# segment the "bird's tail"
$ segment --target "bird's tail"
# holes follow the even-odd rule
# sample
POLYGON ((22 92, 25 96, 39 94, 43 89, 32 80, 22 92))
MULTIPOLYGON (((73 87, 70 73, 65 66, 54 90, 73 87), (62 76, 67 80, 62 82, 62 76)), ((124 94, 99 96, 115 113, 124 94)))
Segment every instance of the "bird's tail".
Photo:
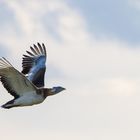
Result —
POLYGON ((9 109, 16 106, 14 104, 14 99, 10 101, 9 101, 3 105, 1 107, 5 109, 9 109))

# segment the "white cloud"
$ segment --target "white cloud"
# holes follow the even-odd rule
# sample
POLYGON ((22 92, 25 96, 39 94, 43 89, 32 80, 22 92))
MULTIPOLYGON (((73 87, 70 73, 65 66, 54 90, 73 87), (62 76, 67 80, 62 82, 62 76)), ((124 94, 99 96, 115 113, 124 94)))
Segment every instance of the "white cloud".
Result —
POLYGON ((133 7, 138 10, 140 10, 140 1, 138 0, 128 0, 129 5, 133 7))
MULTIPOLYGON (((124 79, 123 81, 126 85, 132 79, 137 80, 135 74, 139 74, 139 54, 140 50, 138 48, 134 49, 126 43, 113 39, 111 40, 107 39, 101 40, 97 40, 93 35, 89 34, 86 28, 86 24, 83 17, 76 11, 63 2, 61 3, 54 0, 48 3, 45 1, 41 1, 39 4, 37 1, 33 1, 27 2, 23 1, 7 2, 8 7, 12 9, 12 11, 16 18, 16 21, 19 27, 22 34, 22 38, 19 36, 12 36, 11 40, 5 43, 8 45, 12 55, 11 57, 15 56, 15 49, 19 51, 16 57, 20 58, 22 54, 30 43, 35 42, 39 40, 47 42, 49 54, 48 63, 56 65, 56 66, 70 81, 66 84, 69 84, 75 85, 78 88, 83 87, 87 87, 94 91, 94 88, 99 92, 95 87, 95 85, 102 88, 107 91, 110 87, 108 86, 104 89, 103 87, 107 85, 103 85, 102 81, 114 81, 114 84, 118 82, 117 80, 115 83, 115 79, 120 78, 124 79), (60 41, 55 39, 52 34, 49 34, 48 23, 44 22, 43 18, 48 16, 52 14, 55 19, 57 26, 53 26, 55 31, 59 35, 60 41), (72 84, 74 79, 74 84, 72 84), (134 75, 135 77, 131 76, 134 75)), ((119 95, 126 95, 126 92, 120 93, 115 89, 111 91, 116 94, 117 91, 119 95)), ((18 67, 21 62, 17 64, 18 67)), ((0 40, 3 42, 3 38, 0 40)))
MULTIPOLYGON (((19 109, 11 111, 15 117, 14 121, 18 124, 15 125, 14 131, 19 124, 22 129, 18 131, 22 136, 22 130, 26 133, 26 120, 30 125, 31 131, 34 132, 35 123, 40 124, 42 133, 38 135, 45 134, 46 128, 50 135, 48 137, 52 139, 56 139, 56 137, 50 134, 58 132, 57 136, 62 139, 66 139, 66 137, 81 139, 81 137, 85 137, 89 134, 92 140, 94 137, 92 133, 94 130, 95 139, 102 139, 100 133, 105 135, 106 140, 108 137, 112 140, 113 136, 109 136, 111 131, 115 135, 121 135, 120 128, 121 128, 117 123, 121 123, 125 126, 125 118, 128 114, 127 106, 122 100, 126 97, 128 102, 131 101, 131 97, 135 99, 135 96, 138 96, 139 92, 140 62, 140 49, 135 46, 135 48, 125 42, 115 39, 107 38, 103 40, 96 39, 87 29, 87 25, 84 17, 73 8, 68 5, 63 1, 50 0, 46 1, 42 0, 40 2, 36 1, 20 1, 17 0, 13 1, 6 1, 5 3, 14 15, 15 22, 19 32, 17 34, 10 24, 5 33, 3 29, 0 37, 0 41, 7 46, 11 53, 9 56, 10 62, 19 69, 21 69, 21 56, 29 46, 37 41, 45 42, 47 44, 48 56, 48 64, 53 65, 63 74, 63 78, 51 78, 46 81, 46 86, 51 86, 59 83, 65 86, 67 89, 66 93, 51 98, 35 110, 32 107, 28 109, 21 109, 20 113, 18 113, 19 109), (54 34, 50 34, 49 26, 53 27, 54 34), (121 113, 125 116, 119 119, 115 117, 121 113), (27 113, 32 113, 33 115, 24 117, 27 113), (53 127, 57 130, 50 130, 49 127, 53 127), (117 100, 121 101, 118 108, 117 100), (64 131, 68 136, 61 135, 64 131), (19 123, 21 119, 23 122, 19 123), (58 38, 54 35, 57 34, 58 38), (20 120, 18 117, 20 114, 20 120), (45 121, 46 125, 43 125, 45 121), (104 126, 106 122, 106 126, 104 126)), ((47 75, 49 75, 51 68, 48 67, 47 75)), ((128 120, 134 117, 134 116, 129 115, 128 120)), ((7 115, 2 115, 3 120, 5 116, 9 119, 7 115)), ((2 92, 6 92, 1 86, 2 92)), ((2 98, 6 97, 7 95, 3 94, 2 98)), ((31 139, 35 138, 34 136, 30 135, 31 139)), ((52 74, 57 75, 57 71, 52 74)), ((138 112, 133 111, 136 115, 138 112)), ((11 126, 14 124, 9 122, 11 126)), ((135 104, 134 99, 132 104, 135 104)), ((130 127, 129 131, 131 131, 130 127)))

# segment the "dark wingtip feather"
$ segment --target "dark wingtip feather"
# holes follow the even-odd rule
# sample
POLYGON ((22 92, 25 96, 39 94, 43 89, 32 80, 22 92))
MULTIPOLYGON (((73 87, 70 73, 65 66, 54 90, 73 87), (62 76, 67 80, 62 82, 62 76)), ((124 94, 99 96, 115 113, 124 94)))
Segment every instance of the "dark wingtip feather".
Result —
POLYGON ((45 57, 47 55, 46 48, 43 42, 42 44, 44 52, 45 57))
POLYGON ((26 51, 29 55, 34 56, 31 52, 27 51, 26 51))
POLYGON ((25 74, 29 73, 29 72, 33 66, 35 61, 37 61, 35 60, 41 56, 44 56, 46 59, 46 49, 44 43, 40 44, 38 41, 37 43, 32 45, 33 46, 30 46, 31 51, 25 51, 29 54, 25 55, 23 55, 22 62, 22 66, 23 68, 22 73, 25 74))

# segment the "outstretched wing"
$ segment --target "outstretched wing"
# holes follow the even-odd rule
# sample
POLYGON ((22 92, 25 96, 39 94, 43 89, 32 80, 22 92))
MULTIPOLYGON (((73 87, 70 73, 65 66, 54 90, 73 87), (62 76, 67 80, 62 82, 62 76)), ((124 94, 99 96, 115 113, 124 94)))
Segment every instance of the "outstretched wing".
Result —
POLYGON ((39 43, 38 42, 36 46, 34 43, 33 47, 30 47, 31 51, 25 51, 29 54, 27 55, 23 55, 22 67, 23 67, 22 73, 26 75, 26 74, 28 75, 27 77, 31 82, 32 80, 32 83, 38 87, 43 87, 44 85, 44 78, 46 67, 45 65, 46 61, 46 49, 44 44, 42 42, 42 45, 39 43))
POLYGON ((4 58, 0 58, 0 79, 3 85, 7 90, 10 94, 16 98, 18 98, 18 97, 28 93, 36 90, 36 88, 23 74, 18 71, 4 58))

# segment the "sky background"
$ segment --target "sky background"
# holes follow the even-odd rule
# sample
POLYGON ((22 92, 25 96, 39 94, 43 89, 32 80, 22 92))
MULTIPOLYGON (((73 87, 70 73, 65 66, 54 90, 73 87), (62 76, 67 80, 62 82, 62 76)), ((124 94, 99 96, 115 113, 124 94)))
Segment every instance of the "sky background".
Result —
MULTIPOLYGON (((29 107, 15 108, 8 110, 0 109, 0 135, 1 139, 6 140, 12 139, 17 140, 33 139, 68 140, 76 139, 81 140, 129 140, 140 140, 140 134, 140 73, 140 1, 138 0, 80 0, 27 0, 16 0, 12 1, 6 0, 0 0, 0 56, 5 56, 19 71, 23 70, 21 66, 22 56, 29 47, 34 43, 38 42, 46 44, 48 54, 47 67, 45 78, 45 87, 64 86, 67 90, 55 96, 49 97, 41 104, 29 107)), ((3 104, 12 98, 0 83, 0 104, 3 104)))

